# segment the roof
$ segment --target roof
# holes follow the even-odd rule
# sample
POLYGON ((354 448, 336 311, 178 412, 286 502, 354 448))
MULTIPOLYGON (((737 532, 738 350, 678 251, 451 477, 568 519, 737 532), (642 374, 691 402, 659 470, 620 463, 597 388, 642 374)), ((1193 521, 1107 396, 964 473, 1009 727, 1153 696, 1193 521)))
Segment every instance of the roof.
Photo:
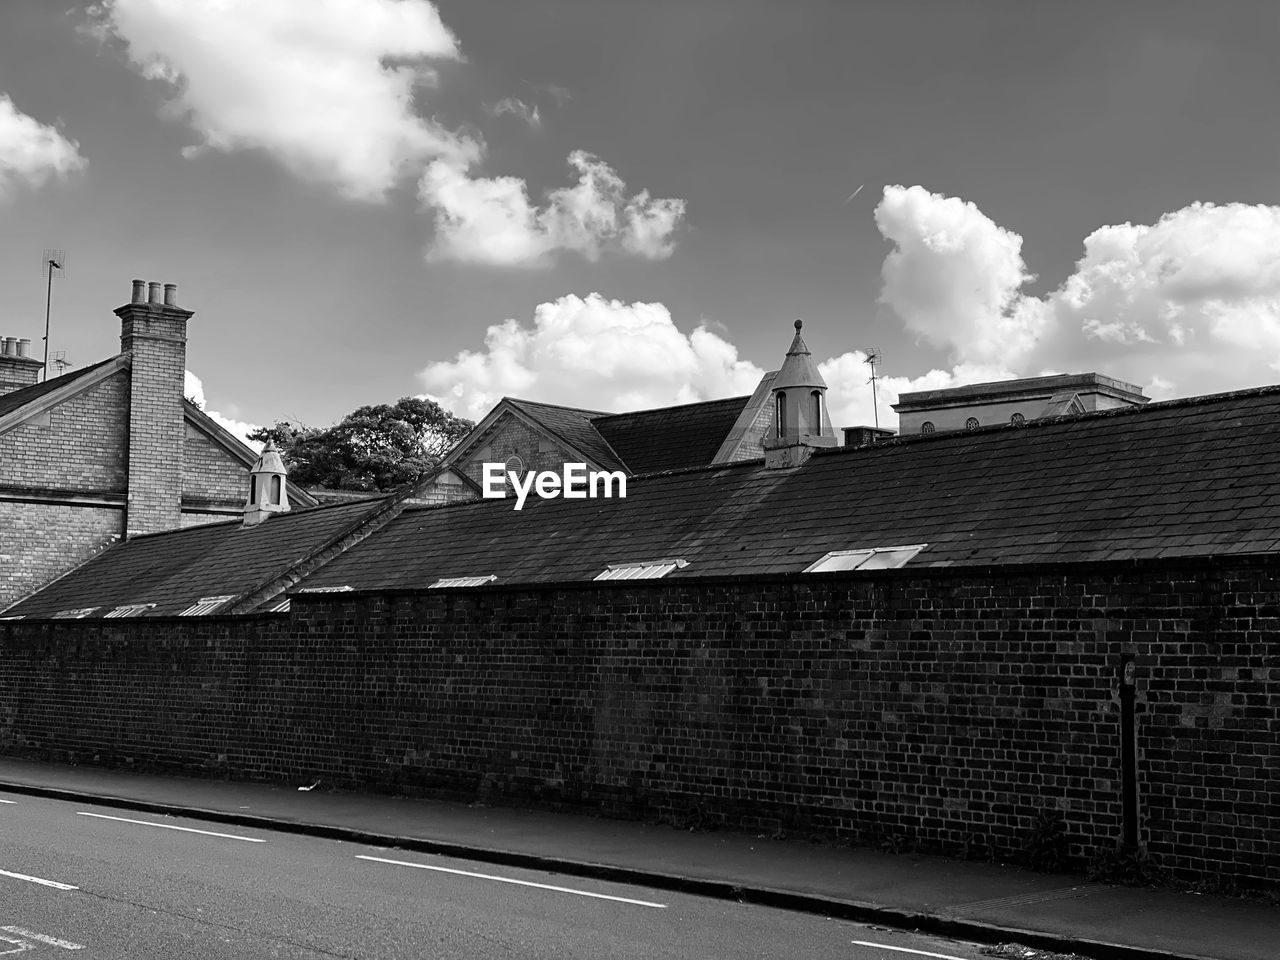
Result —
POLYGON ((620 470, 626 467, 592 425, 593 418, 606 415, 602 412, 542 403, 512 398, 503 398, 505 402, 540 424, 545 429, 588 457, 590 461, 607 470, 620 470))
POLYGON ((901 393, 893 408, 897 412, 917 411, 942 406, 965 406, 977 401, 996 400, 1003 401, 1042 397, 1046 398, 1063 393, 1098 393, 1135 403, 1146 403, 1149 399, 1142 394, 1142 387, 1097 373, 1090 372, 977 383, 963 386, 901 393))
POLYGON ((653 475, 628 482, 626 499, 541 500, 531 497, 519 513, 501 499, 407 511, 308 579, 305 586, 349 586, 355 589, 422 588, 442 578, 496 575, 495 586, 591 580, 611 564, 678 558, 688 562, 668 577, 800 572, 830 551, 927 543, 906 565, 913 567, 1268 553, 1280 551, 1280 495, 1272 480, 1280 470, 1280 386, 1238 393, 1129 407, 1076 417, 887 441, 871 446, 818 451, 801 467, 769 470, 759 461, 653 475))
POLYGON ((816 387, 825 389, 826 385, 810 352, 801 335, 802 321, 797 319, 794 324, 796 332, 782 366, 776 374, 773 384, 774 389, 801 387, 816 387))
POLYGON ((623 462, 630 473, 641 474, 680 469, 710 464, 750 398, 743 396, 733 398, 641 411, 595 417, 591 422, 594 428, 623 462))
POLYGON ((19 389, 0 396, 0 417, 18 409, 50 393, 68 386, 85 377, 93 371, 107 364, 114 362, 117 358, 113 356, 88 366, 80 368, 37 384, 19 389))
POLYGON ((71 608, 97 607, 95 617, 125 604, 156 604, 150 615, 180 614, 203 597, 246 594, 273 577, 282 574, 382 505, 365 501, 273 515, 268 521, 246 528, 239 520, 138 537, 111 547, 32 596, 4 611, 5 616, 43 617, 71 608))

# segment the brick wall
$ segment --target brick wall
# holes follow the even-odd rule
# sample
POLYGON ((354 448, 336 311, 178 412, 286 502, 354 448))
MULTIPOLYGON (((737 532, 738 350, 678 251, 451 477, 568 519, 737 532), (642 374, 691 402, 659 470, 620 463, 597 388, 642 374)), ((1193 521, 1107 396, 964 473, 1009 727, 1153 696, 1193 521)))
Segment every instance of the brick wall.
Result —
POLYGON ((525 464, 525 471, 561 471, 566 461, 577 462, 578 456, 508 413, 496 422, 476 454, 456 466, 474 482, 483 486, 483 463, 488 462, 504 463, 514 456, 519 456, 525 464))
POLYGON ((91 491, 124 491, 127 468, 127 443, 124 429, 128 408, 128 382, 126 373, 121 371, 44 413, 0 435, 0 483, 9 486, 55 487, 66 490, 91 491))
POLYGON ((182 496, 203 500, 219 500, 228 501, 242 507, 249 493, 249 470, 241 461, 233 457, 222 447, 194 428, 187 427, 182 448, 182 496))
POLYGON ((21 599, 119 539, 122 532, 123 510, 56 504, 27 503, 0 500, 0 610, 21 599))
POLYGON ((81 759, 134 760, 261 778, 324 778, 331 783, 574 804, 631 816, 686 817, 753 829, 789 828, 867 840, 894 835, 949 850, 968 844, 1009 853, 1025 842, 1036 815, 1055 810, 1065 819, 1074 858, 1115 847, 1121 835, 1119 676, 1122 657, 1136 658, 1140 839, 1157 861, 1186 879, 1228 874, 1245 883, 1280 884, 1280 562, 1166 563, 845 575, 437 593, 297 597, 289 618, 0 623, 0 749, 73 752, 81 759))

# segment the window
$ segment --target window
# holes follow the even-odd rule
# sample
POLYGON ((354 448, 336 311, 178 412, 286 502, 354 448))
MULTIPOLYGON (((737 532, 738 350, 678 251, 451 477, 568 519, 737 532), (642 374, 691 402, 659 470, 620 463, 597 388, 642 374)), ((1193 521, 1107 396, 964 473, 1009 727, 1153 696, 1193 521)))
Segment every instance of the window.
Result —
POLYGON ((926 544, 870 548, 829 552, 802 572, 827 572, 857 570, 890 569, 901 567, 928 545, 926 544))
POLYGON ((921 435, 931 435, 935 433, 936 428, 934 423, 930 421, 924 421, 921 425, 920 431, 921 435))
POLYGON ((780 438, 785 435, 786 411, 786 394, 780 390, 776 395, 775 426, 776 432, 776 436, 780 438))
POLYGON ((131 604, 118 606, 108 613, 104 614, 104 618, 125 618, 139 616, 155 607, 156 603, 145 603, 141 604, 131 604))
POLYGON ((256 505, 258 501, 258 481, 257 477, 251 477, 250 505, 256 505))
POLYGON ((971 431, 976 430, 980 425, 978 419, 974 417, 968 417, 965 422, 965 431, 971 431))
POLYGON ((88 616, 98 609, 98 607, 90 607, 88 608, 68 609, 56 612, 52 617, 54 619, 80 619, 88 616))
POLYGON ((821 407, 822 395, 820 391, 814 389, 810 396, 810 413, 812 421, 811 425, 814 429, 815 434, 820 434, 822 423, 821 407))
POLYGON ((201 598, 194 604, 181 612, 179 616, 197 616, 210 614, 220 606, 233 599, 235 595, 221 595, 201 598))
POLYGON ((268 612, 275 613, 280 613, 289 612, 291 604, 290 598, 287 597, 268 609, 268 612))
POLYGON ((675 569, 682 569, 688 566, 688 561, 677 558, 665 558, 659 560, 613 564, 595 578, 596 581, 610 580, 655 579, 664 577, 675 569))
POLYGON ((270 503, 277 504, 281 504, 281 477, 278 475, 273 475, 271 478, 270 503))
POLYGON ((475 587, 491 583, 497 579, 496 575, 449 578, 443 578, 430 585, 429 589, 444 589, 464 587, 475 587))
POLYGON ((1024 415, 1018 412, 1016 412, 1011 415, 1010 422, 1012 426, 1019 427, 1024 426, 1026 422, 1024 415))

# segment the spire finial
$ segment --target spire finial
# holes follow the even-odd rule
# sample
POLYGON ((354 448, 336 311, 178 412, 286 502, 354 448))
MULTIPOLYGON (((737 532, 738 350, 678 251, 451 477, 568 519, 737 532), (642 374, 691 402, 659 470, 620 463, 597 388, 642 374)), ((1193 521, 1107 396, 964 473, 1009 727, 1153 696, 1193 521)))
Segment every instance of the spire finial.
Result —
POLYGON ((795 319, 794 326, 797 332, 801 330, 803 323, 802 319, 795 319))

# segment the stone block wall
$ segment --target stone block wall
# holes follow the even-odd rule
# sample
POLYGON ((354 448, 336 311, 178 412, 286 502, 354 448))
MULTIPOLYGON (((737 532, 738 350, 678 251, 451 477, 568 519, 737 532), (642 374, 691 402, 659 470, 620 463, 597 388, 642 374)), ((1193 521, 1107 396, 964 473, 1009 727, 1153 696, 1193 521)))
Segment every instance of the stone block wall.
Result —
POLYGON ((1116 846, 1122 837, 1120 679, 1124 659, 1135 660, 1138 839, 1156 861, 1186 880, 1227 875, 1245 884, 1280 884, 1280 561, 1138 563, 577 585, 556 588, 297 596, 287 618, 0 623, 0 749, 143 761, 245 777, 325 779, 336 784, 582 806, 628 816, 688 817, 745 829, 787 829, 868 841, 890 836, 951 850, 976 847, 1009 853, 1025 845, 1038 815, 1062 818, 1075 862, 1116 846))

